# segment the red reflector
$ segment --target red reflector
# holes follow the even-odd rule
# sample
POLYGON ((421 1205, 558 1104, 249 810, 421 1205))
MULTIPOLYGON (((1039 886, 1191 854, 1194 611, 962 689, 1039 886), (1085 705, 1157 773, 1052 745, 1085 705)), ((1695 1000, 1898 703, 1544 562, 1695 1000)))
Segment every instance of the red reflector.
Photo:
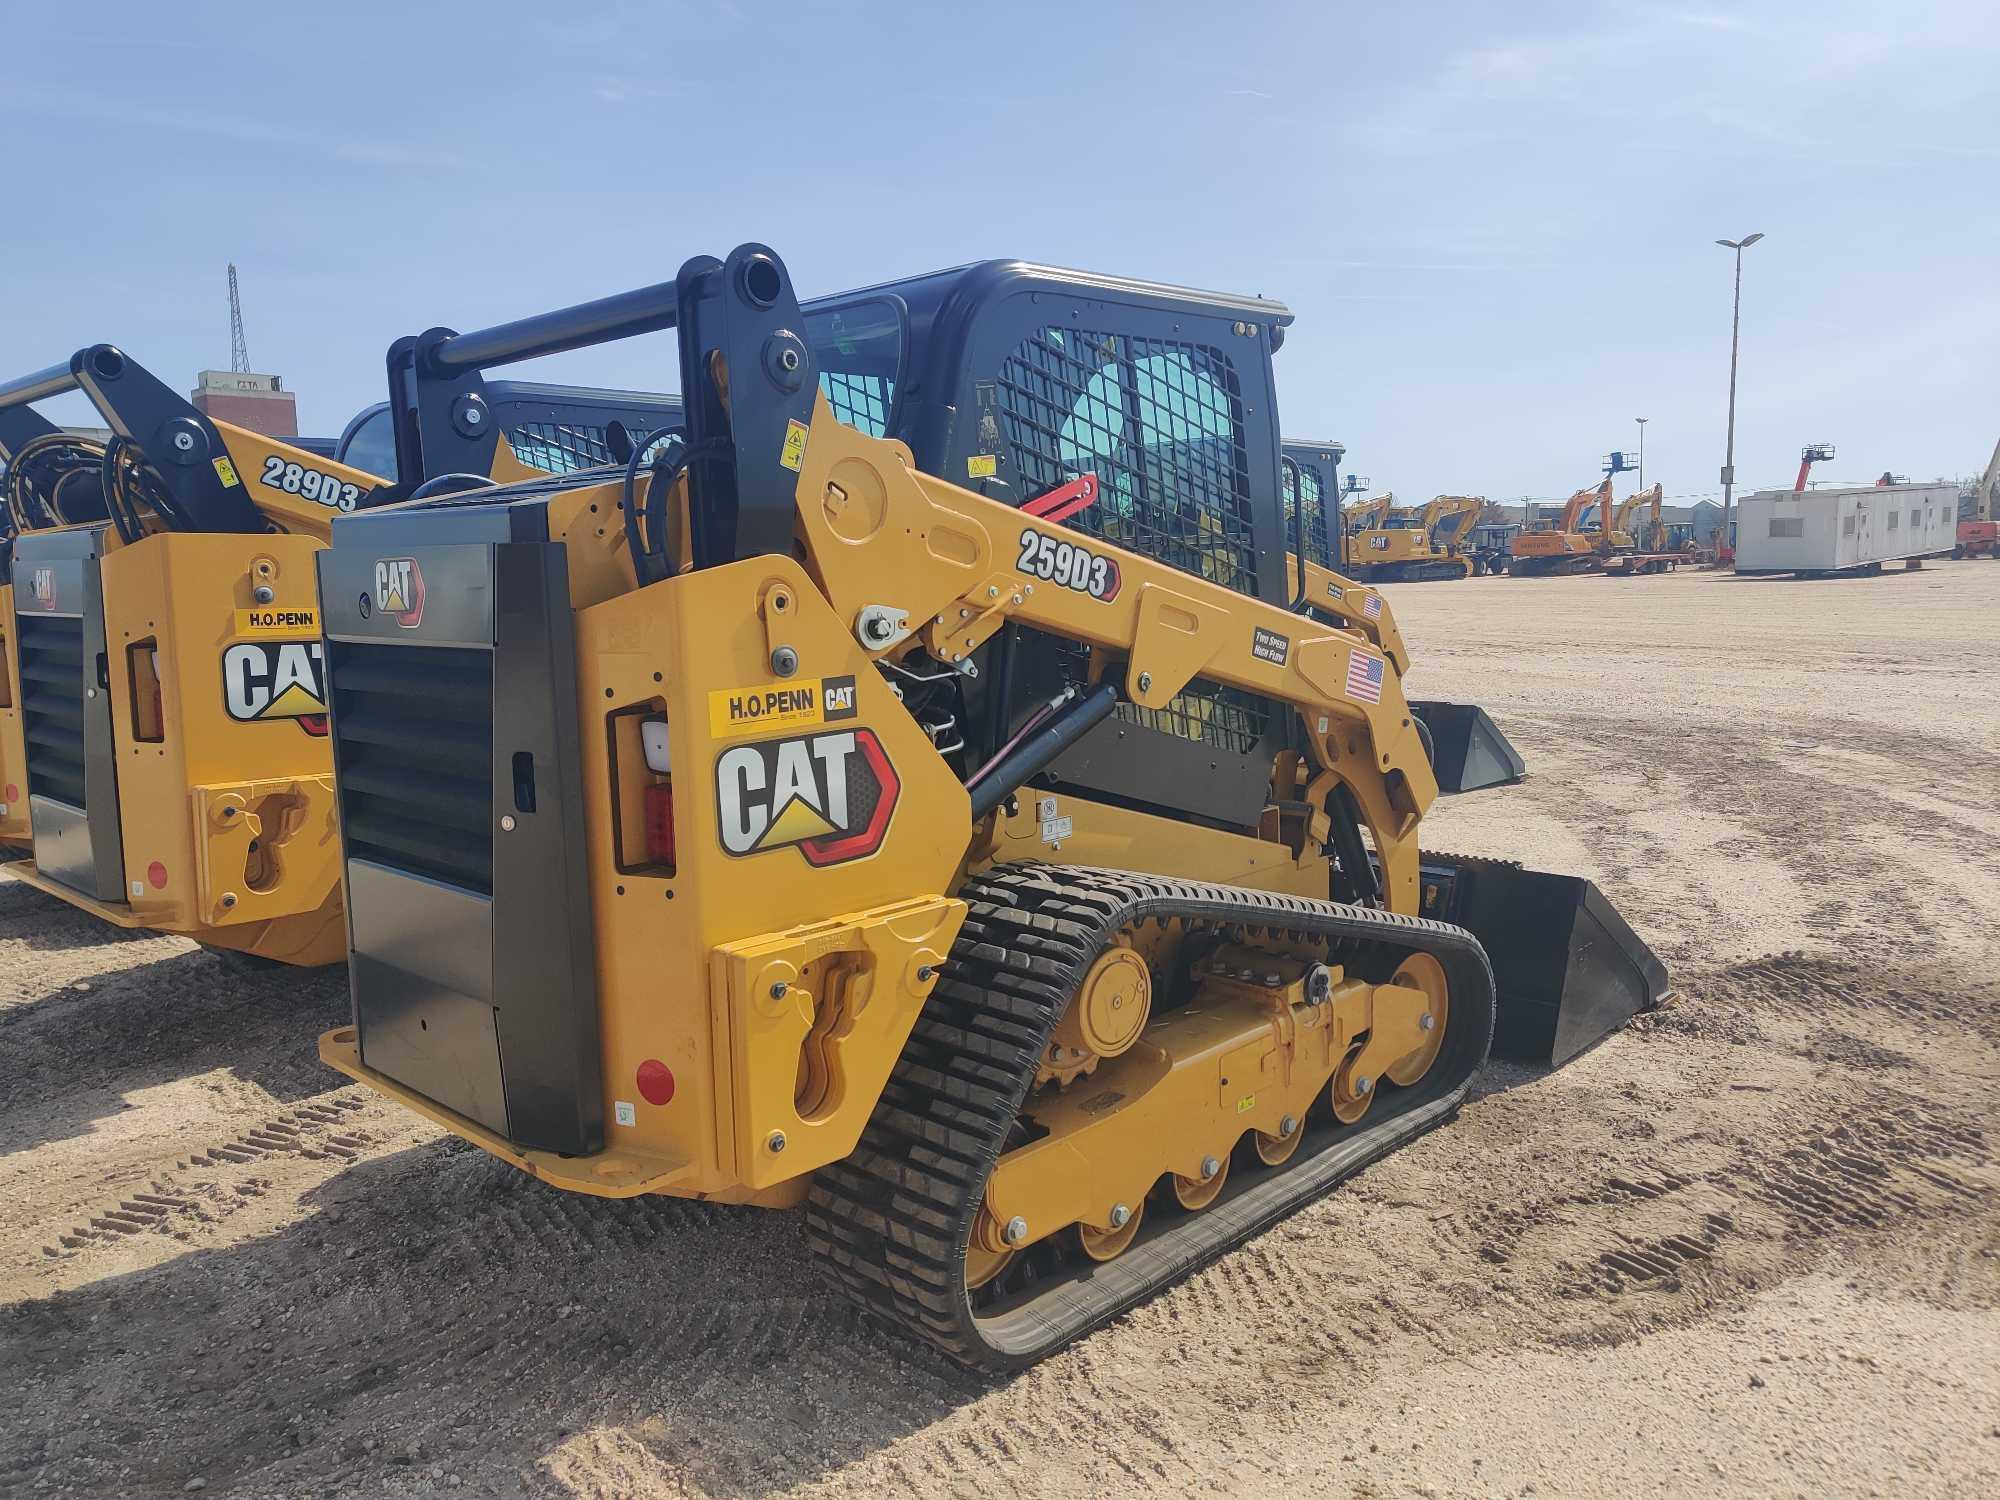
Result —
POLYGON ((648 860, 671 866, 675 863, 675 844, 671 782, 648 784, 645 793, 645 837, 648 860))
POLYGON ((306 734, 313 737, 326 737, 328 733, 328 720, 325 714, 301 715, 295 721, 306 734))
POLYGON ((5 787, 5 793, 6 799, 10 802, 17 800, 19 796, 18 785, 9 782, 5 787))
POLYGON ((636 1075, 637 1088, 641 1095, 650 1103, 657 1106, 665 1105, 673 1098, 675 1091, 675 1080, 669 1068, 663 1063, 654 1059, 649 1059, 639 1065, 636 1075))
POLYGON ((149 864, 147 871, 148 882, 155 890, 162 890, 166 887, 168 879, 168 873, 164 864, 158 860, 149 864))

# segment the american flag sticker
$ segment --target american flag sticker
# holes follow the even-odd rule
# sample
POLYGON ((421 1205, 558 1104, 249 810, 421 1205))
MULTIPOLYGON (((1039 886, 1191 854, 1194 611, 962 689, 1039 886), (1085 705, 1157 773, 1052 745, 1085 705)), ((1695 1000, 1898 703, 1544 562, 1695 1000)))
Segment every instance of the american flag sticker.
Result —
POLYGON ((1346 694, 1354 700, 1379 705, 1384 683, 1385 659, 1360 650, 1351 650, 1345 688, 1346 694))
POLYGON ((1371 619, 1380 618, 1383 606, 1381 598, 1376 595, 1371 595, 1366 600, 1363 607, 1364 616, 1371 619))

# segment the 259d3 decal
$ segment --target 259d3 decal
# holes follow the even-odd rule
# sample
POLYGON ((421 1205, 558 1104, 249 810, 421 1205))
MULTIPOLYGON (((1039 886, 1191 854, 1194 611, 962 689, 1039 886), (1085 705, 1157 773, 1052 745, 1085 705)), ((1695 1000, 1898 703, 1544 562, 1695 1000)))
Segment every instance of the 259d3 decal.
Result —
POLYGON ((865 728, 737 745, 722 752, 715 765, 719 839, 726 854, 742 857, 794 846, 815 868, 838 864, 874 853, 884 840, 900 791, 900 780, 875 732, 865 728))
POLYGON ((1106 602, 1115 598, 1121 586, 1121 574, 1115 559, 1091 551, 1080 544, 1058 539, 1028 527, 1021 534, 1017 569, 1028 576, 1050 581, 1106 602))

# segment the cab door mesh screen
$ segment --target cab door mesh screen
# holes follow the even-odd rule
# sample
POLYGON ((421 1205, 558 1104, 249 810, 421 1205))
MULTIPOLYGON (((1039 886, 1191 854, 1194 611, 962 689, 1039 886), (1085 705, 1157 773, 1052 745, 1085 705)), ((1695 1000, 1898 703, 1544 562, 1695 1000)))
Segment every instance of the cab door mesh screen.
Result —
MULTIPOLYGON (((1241 386, 1227 357, 1211 345, 1047 326, 1024 340, 1002 366, 998 389, 1002 435, 1025 499, 1047 492, 1089 471, 1100 480, 1100 499, 1066 523, 1079 531, 1254 597, 1259 593, 1241 386)), ((1197 678, 1166 707, 1154 711, 1121 701, 1116 712, 1121 719, 1240 754, 1255 752, 1271 719, 1267 699, 1197 678)), ((1077 677, 1088 671, 1088 651, 1070 643, 1065 666, 1077 677)))

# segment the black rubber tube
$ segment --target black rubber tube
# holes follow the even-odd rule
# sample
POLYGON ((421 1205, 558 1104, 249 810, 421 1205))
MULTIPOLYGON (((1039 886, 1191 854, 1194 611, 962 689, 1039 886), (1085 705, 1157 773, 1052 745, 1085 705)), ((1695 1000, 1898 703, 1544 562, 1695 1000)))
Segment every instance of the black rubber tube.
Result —
POLYGON ((1117 689, 1109 683, 1102 683, 995 763, 976 783, 969 786, 974 820, 984 817, 1029 779, 1045 767, 1111 714, 1117 701, 1117 689))

